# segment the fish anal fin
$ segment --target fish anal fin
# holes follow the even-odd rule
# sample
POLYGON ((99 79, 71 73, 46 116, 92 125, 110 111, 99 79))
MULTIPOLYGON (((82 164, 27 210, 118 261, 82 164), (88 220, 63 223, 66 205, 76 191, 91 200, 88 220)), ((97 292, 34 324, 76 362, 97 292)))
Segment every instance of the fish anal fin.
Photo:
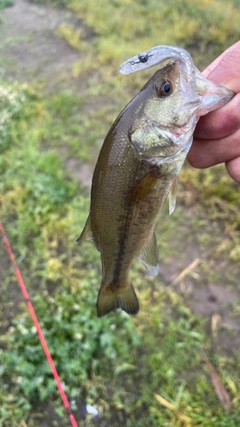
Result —
POLYGON ((132 187, 128 194, 128 203, 130 204, 142 201, 147 197, 154 187, 156 183, 156 182, 159 178, 159 169, 156 165, 156 167, 152 167, 138 182, 132 187))
POLYGON ((112 283, 106 287, 102 286, 100 287, 97 303, 97 313, 99 318, 118 308, 120 308, 130 315, 134 315, 138 313, 139 309, 139 303, 133 287, 130 283, 127 287, 121 287, 117 286, 113 283, 112 283))
POLYGON ((150 241, 147 245, 145 245, 141 252, 137 257, 139 261, 151 276, 157 276, 159 272, 159 255, 157 246, 157 242, 156 237, 154 232, 153 235, 150 241))
POLYGON ((169 193, 169 215, 171 215, 174 211, 176 206, 176 202, 178 187, 178 177, 176 177, 173 182, 172 185, 171 189, 169 193))
POLYGON ((79 237, 76 240, 77 242, 82 241, 86 241, 90 242, 95 243, 94 240, 92 232, 91 223, 91 218, 90 213, 89 215, 86 222, 83 230, 79 237))

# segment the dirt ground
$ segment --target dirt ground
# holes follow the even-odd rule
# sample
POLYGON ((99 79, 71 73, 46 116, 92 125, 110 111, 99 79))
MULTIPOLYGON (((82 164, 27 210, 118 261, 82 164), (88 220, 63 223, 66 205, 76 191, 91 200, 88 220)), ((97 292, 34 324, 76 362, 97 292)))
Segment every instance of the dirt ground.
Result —
MULTIPOLYGON (((66 42, 54 33, 60 24, 70 22, 76 26, 82 25, 79 19, 69 12, 44 5, 39 5, 22 0, 15 0, 14 6, 4 10, 1 14, 3 18, 0 27, 0 73, 4 76, 13 78, 23 82, 38 83, 42 81, 47 82, 46 89, 54 92, 60 87, 66 88, 70 85, 76 85, 76 90, 82 91, 80 85, 69 78, 73 64, 79 60, 79 53, 73 50, 66 42)), ((218 337, 224 342, 226 354, 235 352, 240 347, 240 326, 238 320, 231 316, 232 308, 239 296, 236 286, 236 277, 240 277, 240 271, 236 271, 237 267, 232 275, 225 275, 226 263, 222 263, 218 268, 223 274, 223 280, 219 283, 208 284, 194 288, 190 282, 186 292, 193 312, 209 319, 208 326, 210 330, 213 316, 219 315, 223 324, 231 326, 231 333, 225 328, 218 337)), ((72 170, 75 176, 82 184, 83 179, 86 185, 90 187, 92 170, 88 165, 80 165, 76 159, 69 159, 66 167, 72 170)), ((3 244, 0 239, 0 281, 2 276, 7 274, 11 267, 8 261, 3 244)), ((171 265, 163 267, 162 274, 167 283, 172 274, 171 265)), ((190 259, 201 256, 198 247, 189 247, 190 259)), ((19 292, 19 296, 15 298, 16 302, 21 296, 19 292)), ((17 283, 12 286, 17 286, 17 283)))
POLYGON ((72 66, 79 58, 79 53, 70 48, 66 42, 55 34, 57 27, 63 23, 71 23, 76 26, 81 24, 78 19, 68 12, 48 6, 29 3, 24 0, 15 0, 14 6, 6 9, 2 12, 3 19, 0 28, 0 56, 1 72, 6 75, 23 82, 27 81, 32 83, 43 80, 47 83, 47 88, 51 90, 55 89, 57 84, 64 81, 64 77, 69 75, 72 66))
MULTIPOLYGON (((71 13, 65 10, 52 7, 48 5, 41 5, 28 2, 24 0, 15 0, 14 6, 6 9, 2 11, 2 21, 0 25, 0 75, 17 80, 23 83, 27 82, 38 85, 42 82, 44 89, 52 93, 64 90, 74 90, 75 93, 81 94, 84 89, 84 82, 74 79, 72 75, 72 67, 80 58, 80 53, 70 47, 65 40, 56 35, 57 28, 62 24, 72 24, 77 28, 82 25, 81 21, 71 13)), ((90 188, 93 169, 91 165, 87 163, 83 164, 73 158, 67 158, 65 165, 66 169, 70 171, 78 181, 90 188)), ((67 146, 62 154, 66 157, 67 146)))

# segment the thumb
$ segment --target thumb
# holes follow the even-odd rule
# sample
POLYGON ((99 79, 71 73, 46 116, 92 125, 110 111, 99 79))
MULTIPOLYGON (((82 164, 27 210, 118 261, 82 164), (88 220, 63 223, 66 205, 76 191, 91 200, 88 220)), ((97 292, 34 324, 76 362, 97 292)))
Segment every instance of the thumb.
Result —
POLYGON ((240 92, 240 81, 239 77, 240 71, 240 41, 239 41, 233 45, 224 52, 211 64, 204 70, 203 74, 210 80, 216 84, 220 84, 225 86, 235 91, 236 92, 240 92))

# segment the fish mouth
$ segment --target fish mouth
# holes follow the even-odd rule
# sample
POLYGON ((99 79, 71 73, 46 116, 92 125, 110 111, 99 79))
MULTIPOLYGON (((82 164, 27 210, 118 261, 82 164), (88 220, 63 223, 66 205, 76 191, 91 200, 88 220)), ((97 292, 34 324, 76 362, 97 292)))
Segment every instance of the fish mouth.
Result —
POLYGON ((225 87, 220 85, 216 85, 210 81, 205 78, 195 66, 196 82, 196 90, 201 100, 201 104, 197 112, 197 116, 205 115, 209 112, 222 107, 227 103, 235 96, 235 92, 225 87))

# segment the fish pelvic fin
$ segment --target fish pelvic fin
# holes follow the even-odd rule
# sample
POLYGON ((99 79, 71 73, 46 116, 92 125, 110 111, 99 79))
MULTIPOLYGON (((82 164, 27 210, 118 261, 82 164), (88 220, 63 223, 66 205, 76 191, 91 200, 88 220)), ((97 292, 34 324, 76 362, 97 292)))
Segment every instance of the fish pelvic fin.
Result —
POLYGON ((138 299, 133 287, 130 283, 128 286, 120 288, 112 282, 107 287, 101 286, 98 296, 97 305, 97 313, 99 318, 118 308, 120 308, 130 315, 136 315, 139 310, 139 304, 138 299))
POLYGON ((90 242, 95 243, 94 240, 91 227, 91 218, 90 213, 89 215, 86 222, 83 230, 79 237, 76 240, 76 242, 82 241, 86 241, 90 242))

